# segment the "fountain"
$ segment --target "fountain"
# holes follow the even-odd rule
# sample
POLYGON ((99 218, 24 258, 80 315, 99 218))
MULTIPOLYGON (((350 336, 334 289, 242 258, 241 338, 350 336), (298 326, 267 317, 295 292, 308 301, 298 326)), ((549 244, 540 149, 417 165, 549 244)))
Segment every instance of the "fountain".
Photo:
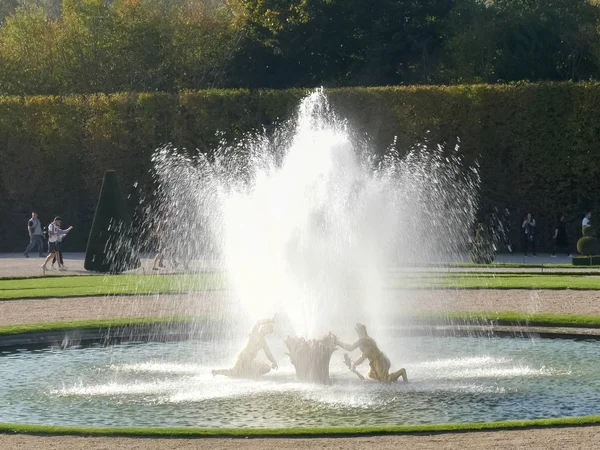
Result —
POLYGON ((217 298, 224 325, 206 334, 200 318, 197 333, 182 342, 124 342, 118 345, 20 351, 4 354, 0 371, 6 389, 0 390, 0 421, 101 426, 284 427, 383 425, 523 419, 597 413, 600 395, 595 366, 600 351, 594 342, 465 336, 449 338, 409 335, 399 320, 407 311, 400 285, 413 275, 410 268, 466 252, 477 207, 478 173, 461 162, 457 149, 419 145, 400 155, 392 142, 387 150, 373 153, 367 140, 355 135, 347 122, 337 117, 322 90, 303 99, 296 117, 271 134, 257 134, 236 144, 222 144, 212 155, 193 155, 168 145, 155 152, 158 202, 148 211, 149 227, 168 216, 168 227, 161 229, 166 261, 190 262, 197 271, 215 270, 224 273, 226 292, 217 298), (386 376, 400 378, 405 367, 411 383, 362 381, 364 365, 352 372, 354 365, 336 347, 353 348, 353 326, 363 322, 391 363, 386 376), (237 350, 250 347, 253 359, 263 346, 248 343, 246 333, 258 320, 274 318, 273 325, 260 334, 275 360, 257 366, 256 377, 247 379, 231 365, 237 350))
MULTIPOLYGON (((302 101, 295 119, 283 125, 274 136, 253 136, 235 146, 223 144, 210 158, 204 154, 189 158, 185 151, 166 146, 154 155, 158 183, 161 188, 158 216, 168 215, 173 222, 180 225, 167 244, 174 254, 184 255, 191 242, 201 246, 210 241, 223 265, 233 294, 230 315, 240 311, 253 321, 278 314, 285 317, 290 336, 283 335, 300 379, 327 383, 329 358, 335 347, 327 337, 315 340, 333 329, 340 330, 351 328, 358 320, 382 326, 388 317, 387 301, 384 297, 387 268, 400 262, 435 261, 444 253, 455 254, 468 248, 471 227, 477 207, 478 172, 463 168, 456 150, 418 146, 401 158, 393 146, 378 155, 363 141, 354 137, 346 121, 337 117, 322 90, 318 90, 302 101), (190 210, 199 216, 190 220, 190 210)), ((194 248, 193 255, 203 251, 194 248)))

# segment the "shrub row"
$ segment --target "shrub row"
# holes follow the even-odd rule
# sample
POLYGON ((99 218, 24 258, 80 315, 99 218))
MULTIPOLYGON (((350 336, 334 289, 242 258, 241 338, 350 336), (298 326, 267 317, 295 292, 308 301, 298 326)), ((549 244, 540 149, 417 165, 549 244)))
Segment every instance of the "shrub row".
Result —
MULTIPOLYGON (((140 198, 152 191, 150 154, 162 144, 171 142, 176 146, 209 153, 222 140, 231 142, 254 130, 273 127, 291 116, 306 90, 207 90, 176 93, 123 93, 108 95, 53 97, 0 97, 0 251, 21 250, 26 240, 26 219, 33 208, 47 224, 55 214, 60 214, 75 228, 67 244, 71 250, 84 250, 104 170, 116 169, 131 209, 135 210, 140 198)), ((331 103, 338 114, 346 118, 357 135, 369 134, 374 149, 386 149, 394 142, 401 154, 416 143, 427 141, 433 144, 460 145, 460 151, 468 162, 479 162, 482 180, 482 211, 497 207, 510 209, 513 239, 517 243, 522 218, 528 210, 534 213, 542 240, 550 240, 556 212, 564 211, 570 220, 570 240, 574 243, 581 216, 586 209, 598 211, 600 188, 600 83, 545 83, 541 84, 352 88, 327 90, 331 103)))

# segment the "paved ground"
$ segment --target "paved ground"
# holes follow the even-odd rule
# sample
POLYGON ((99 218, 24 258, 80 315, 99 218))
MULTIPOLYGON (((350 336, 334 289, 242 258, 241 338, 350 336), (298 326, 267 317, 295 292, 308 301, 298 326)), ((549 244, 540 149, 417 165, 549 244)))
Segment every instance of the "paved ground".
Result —
MULTIPOLYGON (((45 260, 32 253, 29 258, 25 258, 22 254, 10 253, 0 254, 0 277, 42 276, 41 264, 45 260)), ((553 258, 548 254, 541 254, 536 257, 524 257, 519 254, 502 254, 497 257, 496 262, 503 263, 552 264, 571 264, 571 259, 564 256, 553 258)), ((60 272, 52 269, 47 272, 47 276, 74 275, 87 275, 92 274, 84 269, 84 253, 64 253, 65 264, 69 269, 65 272, 60 272)), ((142 266, 133 273, 158 273, 152 270, 153 260, 153 255, 146 255, 141 258, 142 266)), ((208 270, 218 268, 218 263, 214 261, 196 261, 191 266, 193 270, 208 270)), ((537 272, 550 270, 555 271, 566 271, 567 269, 530 268, 526 270, 537 272)), ((428 270, 449 270, 446 268, 432 268, 428 270)), ((520 270, 526 271, 523 269, 506 268, 510 271, 520 270)), ((400 270, 416 270, 413 268, 400 268, 400 270)), ((476 270, 488 271, 487 267, 476 270)), ((475 270, 462 268, 456 270, 475 270)), ((182 271, 181 267, 174 271, 182 271)), ((572 269, 580 271, 585 269, 572 269)), ((494 268, 495 272, 500 269, 494 268)))
MULTIPOLYGON (((30 450, 59 449, 63 450, 86 449, 92 450, 111 449, 185 450, 194 448, 267 450, 285 448, 313 450, 328 449, 359 449, 370 448, 374 450, 405 448, 420 450, 425 449, 501 449, 556 450, 573 449, 590 450, 598 448, 599 426, 509 431, 458 433, 437 435, 310 439, 171 439, 84 437, 54 436, 0 435, 0 449, 17 449, 30 450)), ((139 311, 144 311, 141 315, 176 315, 193 311, 217 311, 222 303, 223 292, 206 292, 199 295, 114 297, 91 297, 75 299, 14 300, 0 302, 0 325, 8 324, 110 317, 132 317, 139 311)), ((427 310, 503 311, 600 315, 600 291, 549 291, 515 290, 504 291, 482 290, 464 291, 439 290, 435 291, 406 291, 396 300, 399 308, 419 308, 427 310)), ((11 255, 0 255, 0 277, 38 275, 41 259, 11 255)), ((65 254, 69 274, 85 274, 82 254, 65 254)), ((567 263, 566 259, 539 256, 535 263, 567 263)), ((145 258, 141 271, 151 272, 151 259, 145 258)), ((520 262, 507 258, 505 262, 520 262)))

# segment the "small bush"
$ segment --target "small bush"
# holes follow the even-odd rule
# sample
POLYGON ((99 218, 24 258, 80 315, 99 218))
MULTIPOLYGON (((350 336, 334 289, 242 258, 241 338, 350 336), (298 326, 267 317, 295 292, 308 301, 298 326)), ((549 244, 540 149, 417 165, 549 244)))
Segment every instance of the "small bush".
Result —
POLYGON ((598 239, 594 237, 589 236, 585 236, 578 240, 577 245, 577 249, 580 254, 588 256, 590 255, 594 255, 599 253, 600 247, 598 239))
POLYGON ((589 237, 595 236, 595 229, 590 225, 584 227, 583 228, 582 232, 584 236, 591 236, 589 237))

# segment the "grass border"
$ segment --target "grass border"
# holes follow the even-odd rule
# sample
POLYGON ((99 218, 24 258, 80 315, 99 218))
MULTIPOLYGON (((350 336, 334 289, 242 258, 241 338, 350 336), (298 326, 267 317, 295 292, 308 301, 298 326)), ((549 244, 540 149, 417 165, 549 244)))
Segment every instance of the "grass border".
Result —
POLYGON ((120 327, 140 325, 151 325, 172 324, 191 323, 195 320, 201 321, 205 321, 209 319, 208 317, 184 316, 176 316, 178 317, 121 318, 84 320, 57 322, 42 322, 27 324, 23 324, 0 326, 0 336, 8 336, 29 333, 79 330, 94 329, 107 329, 116 327, 120 327))
MULTIPOLYGON (((590 315, 542 314, 533 314, 506 312, 477 312, 427 312, 402 318, 408 322, 424 322, 447 323, 451 321, 459 321, 463 324, 480 325, 484 322, 492 322, 497 325, 523 326, 561 327, 600 328, 600 316, 590 315)), ((173 317, 122 318, 85 320, 57 322, 43 322, 24 324, 0 326, 0 336, 6 336, 37 332, 70 331, 80 329, 104 329, 127 326, 193 323, 195 321, 214 321, 220 319, 216 317, 200 316, 177 316, 173 317)))
POLYGON ((530 268, 553 269, 571 269, 575 270, 586 269, 600 269, 600 265, 579 265, 555 263, 508 263, 494 262, 490 264, 480 264, 469 262, 451 262, 444 264, 433 264, 429 267, 452 267, 475 268, 523 268, 525 269, 530 268))
MULTIPOLYGON (((97 281, 106 277, 84 277, 80 276, 57 278, 39 278, 32 280, 29 286, 22 285, 23 279, 13 287, 15 280, 0 280, 0 301, 21 300, 37 300, 47 298, 61 298, 122 296, 186 294, 192 292, 225 291, 226 287, 218 277, 204 274, 199 276, 189 275, 167 275, 156 277, 143 275, 131 276, 119 276, 104 284, 97 281), (95 280, 88 284, 85 280, 95 280)), ((383 288, 387 290, 490 290, 564 290, 597 291, 600 287, 600 278, 597 274, 588 272, 578 273, 529 273, 459 272, 419 272, 410 276, 400 277, 393 273, 383 288)))
POLYGON ((472 423, 458 423, 388 426, 333 427, 311 428, 266 428, 262 429, 210 428, 120 428, 77 426, 63 426, 28 424, 20 424, 0 423, 0 434, 68 435, 83 436, 113 436, 154 438, 158 437, 181 438, 198 438, 202 437, 243 438, 251 437, 258 438, 269 437, 273 438, 296 437, 343 437, 400 434, 416 434, 447 433, 502 430, 600 425, 600 415, 588 415, 590 416, 525 420, 472 423))
POLYGON ((417 320, 424 318, 430 318, 437 320, 463 321, 463 323, 479 324, 483 321, 488 322, 492 322, 497 325, 521 326, 562 327, 600 328, 600 316, 592 315, 544 314, 531 314, 511 312, 452 312, 440 313, 436 312, 431 314, 426 313, 410 318, 417 320))

